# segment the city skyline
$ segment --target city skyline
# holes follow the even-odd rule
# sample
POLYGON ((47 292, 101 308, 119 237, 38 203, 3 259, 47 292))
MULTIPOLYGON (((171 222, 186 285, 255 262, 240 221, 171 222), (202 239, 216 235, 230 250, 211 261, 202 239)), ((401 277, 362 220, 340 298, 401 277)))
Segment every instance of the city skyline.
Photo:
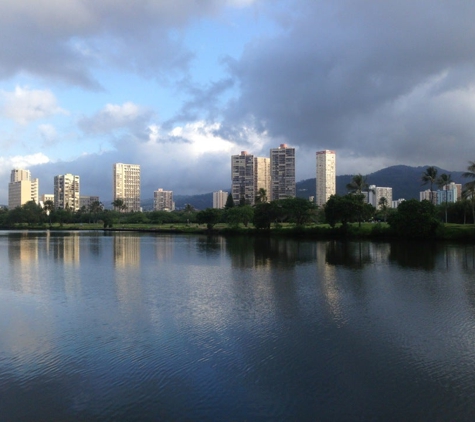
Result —
MULTIPOLYGON (((12 168, 28 168, 41 182, 41 192, 53 192, 53 175, 70 173, 80 175, 85 194, 110 199, 111 167, 116 161, 141 163, 143 192, 153 192, 159 185, 184 195, 210 192, 229 187, 228 157, 237 151, 252 151, 255 156, 265 156, 271 147, 284 143, 295 146, 296 181, 314 177, 314 152, 325 149, 338 151, 338 174, 370 173, 392 165, 426 166, 433 165, 453 171, 465 169, 469 160, 475 160, 475 144, 472 139, 475 128, 475 60, 474 29, 469 17, 475 15, 475 4, 400 0, 369 2, 363 0, 310 2, 306 0, 216 0, 161 2, 103 2, 64 0, 61 4, 6 0, 0 3, 1 36, 0 69, 0 180, 7 180, 12 168), (96 192, 96 180, 104 182, 96 192)), ((0 204, 8 204, 8 184, 0 185, 0 204)))

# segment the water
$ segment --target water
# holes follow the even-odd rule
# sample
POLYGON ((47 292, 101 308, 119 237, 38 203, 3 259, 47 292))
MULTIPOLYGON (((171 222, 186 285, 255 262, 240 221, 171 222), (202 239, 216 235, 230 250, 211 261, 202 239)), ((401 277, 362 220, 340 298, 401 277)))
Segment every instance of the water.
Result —
POLYGON ((475 247, 470 245, 311 241, 240 238, 233 239, 124 233, 108 234, 96 233, 0 232, 0 421, 60 420, 115 421, 316 421, 430 421, 473 420, 475 412, 475 247))

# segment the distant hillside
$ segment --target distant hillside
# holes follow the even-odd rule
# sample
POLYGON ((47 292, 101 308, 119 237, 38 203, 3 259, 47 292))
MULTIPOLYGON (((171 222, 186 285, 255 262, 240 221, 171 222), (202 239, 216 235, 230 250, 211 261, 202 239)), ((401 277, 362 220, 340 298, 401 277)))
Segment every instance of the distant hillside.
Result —
MULTIPOLYGON (((401 165, 395 165, 366 175, 368 184, 383 187, 393 187, 393 199, 410 199, 412 198, 419 199, 419 192, 429 188, 429 185, 422 186, 421 181, 421 176, 428 166, 412 167, 401 165)), ((186 204, 190 204, 197 209, 204 209, 212 206, 212 192, 199 195, 174 195, 175 204, 177 209, 182 209, 186 204)), ((307 198, 316 195, 316 179, 312 178, 296 182, 297 196, 307 198)), ((351 180, 354 175, 341 175, 336 177, 337 191, 337 195, 345 195, 347 192, 346 186, 351 180)), ((454 182, 463 184, 468 181, 462 177, 463 172, 448 171, 437 167, 439 175, 444 173, 450 174, 454 182)), ((153 209, 153 199, 149 199, 142 201, 142 208, 146 211, 153 209)))
MULTIPOLYGON (((428 166, 415 167, 411 167, 403 165, 395 165, 366 175, 368 184, 383 187, 393 187, 393 199, 410 199, 412 198, 419 199, 419 192, 424 190, 429 189, 429 185, 422 186, 421 181, 421 176, 428 166)), ((314 196, 316 189, 316 178, 301 181, 297 183, 297 196, 302 197, 314 196)), ((347 193, 346 185, 351 182, 353 175, 341 175, 336 177, 337 191, 337 195, 343 195, 347 193)), ((445 173, 451 175, 452 179, 455 183, 466 183, 467 180, 462 177, 463 172, 457 172, 445 170, 437 167, 439 175, 445 173)), ((438 188, 434 185, 434 189, 438 188)))

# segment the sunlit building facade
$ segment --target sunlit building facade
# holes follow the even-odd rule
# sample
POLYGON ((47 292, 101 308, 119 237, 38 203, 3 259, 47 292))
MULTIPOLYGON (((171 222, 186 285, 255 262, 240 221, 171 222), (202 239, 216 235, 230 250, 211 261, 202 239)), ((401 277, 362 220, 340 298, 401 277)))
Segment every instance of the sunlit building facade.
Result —
POLYGON ((21 206, 30 201, 34 201, 35 203, 39 203, 39 179, 31 179, 31 174, 29 170, 17 169, 12 169, 8 191, 8 206, 10 210, 21 206))
POLYGON ((327 150, 316 152, 316 204, 320 206, 324 205, 332 195, 336 194, 336 155, 335 151, 327 150))
POLYGON ((225 206, 227 201, 228 193, 221 190, 213 193, 213 208, 218 209, 223 209, 225 206))
POLYGON ((119 199, 123 201, 126 208, 119 211, 141 211, 141 205, 140 201, 141 191, 141 176, 140 165, 134 164, 115 163, 113 166, 113 199, 114 201, 119 199))
POLYGON ((72 211, 78 211, 80 208, 80 178, 78 175, 66 174, 64 175, 58 175, 54 177, 54 207, 57 209, 68 209, 72 211))
POLYGON ((270 162, 270 158, 264 157, 254 157, 254 185, 255 195, 259 195, 260 189, 264 189, 268 200, 271 194, 271 181, 270 162))

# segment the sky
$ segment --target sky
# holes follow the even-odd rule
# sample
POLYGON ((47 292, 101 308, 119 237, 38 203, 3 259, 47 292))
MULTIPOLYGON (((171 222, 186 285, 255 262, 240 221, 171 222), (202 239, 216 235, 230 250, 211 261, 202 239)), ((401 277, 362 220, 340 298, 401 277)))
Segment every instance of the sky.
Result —
POLYGON ((475 157, 475 2, 456 0, 311 0, 61 0, 1 0, 0 5, 0 181, 0 204, 7 204, 9 175, 13 168, 30 169, 33 178, 39 178, 40 194, 53 193, 54 175, 70 173, 80 175, 80 195, 98 195, 103 202, 112 201, 112 163, 141 164, 142 199, 152 198, 156 189, 173 190, 175 195, 199 194, 231 187, 230 156, 245 151, 258 156, 269 156, 269 150, 284 143, 296 148, 297 181, 315 177, 315 151, 328 149, 337 151, 337 174, 368 174, 391 165, 436 166, 452 171, 463 171, 475 157))

